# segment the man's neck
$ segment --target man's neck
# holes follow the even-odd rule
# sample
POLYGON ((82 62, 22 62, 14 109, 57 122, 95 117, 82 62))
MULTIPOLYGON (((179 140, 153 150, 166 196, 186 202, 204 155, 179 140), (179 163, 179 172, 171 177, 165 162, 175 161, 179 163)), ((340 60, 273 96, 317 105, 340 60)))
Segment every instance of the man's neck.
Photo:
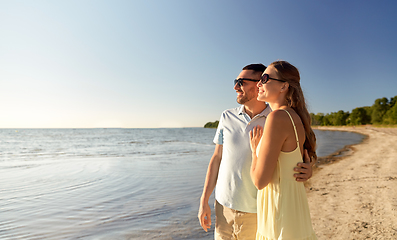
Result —
POLYGON ((265 102, 255 101, 253 102, 252 102, 244 104, 244 108, 246 113, 250 116, 251 119, 255 116, 263 111, 267 106, 265 102))

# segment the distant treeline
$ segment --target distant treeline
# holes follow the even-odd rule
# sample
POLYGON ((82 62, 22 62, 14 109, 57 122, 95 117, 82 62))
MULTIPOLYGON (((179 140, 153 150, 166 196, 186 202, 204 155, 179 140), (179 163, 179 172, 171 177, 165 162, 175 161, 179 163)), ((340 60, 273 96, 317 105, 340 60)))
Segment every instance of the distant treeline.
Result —
POLYGON ((217 128, 219 123, 219 121, 214 121, 216 122, 209 122, 204 125, 204 128, 217 128))
MULTIPOLYGON (((353 125, 364 125, 368 124, 383 125, 393 125, 397 124, 397 95, 389 100, 385 96, 384 98, 376 99, 373 105, 371 106, 360 107, 353 109, 351 113, 341 110, 337 112, 333 112, 325 114, 323 113, 316 113, 318 114, 311 113, 312 125, 319 126, 330 126, 353 125)), ((219 121, 214 122, 209 122, 205 124, 204 128, 218 128, 219 121)))
POLYGON ((374 104, 370 107, 368 106, 364 107, 360 107, 353 109, 351 113, 341 110, 337 112, 333 112, 325 114, 323 113, 316 113, 318 114, 311 113, 312 125, 323 126, 330 126, 353 125, 359 125, 374 124, 379 125, 384 124, 386 125, 397 124, 397 95, 389 100, 385 98, 376 99, 374 104))

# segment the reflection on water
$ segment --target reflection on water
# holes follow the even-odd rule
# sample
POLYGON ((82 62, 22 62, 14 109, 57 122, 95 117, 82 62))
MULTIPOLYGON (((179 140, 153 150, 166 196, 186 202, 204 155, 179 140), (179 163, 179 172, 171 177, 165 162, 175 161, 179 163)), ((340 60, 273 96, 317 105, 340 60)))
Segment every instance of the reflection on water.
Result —
MULTIPOLYGON (((214 149, 212 139, 215 133, 214 129, 191 128, 187 129, 67 129, 23 130, 0 130, 0 239, 213 239, 213 232, 206 233, 200 228, 197 218, 198 205, 209 160, 214 149)), ((331 135, 318 133, 319 142, 339 136, 331 135)))

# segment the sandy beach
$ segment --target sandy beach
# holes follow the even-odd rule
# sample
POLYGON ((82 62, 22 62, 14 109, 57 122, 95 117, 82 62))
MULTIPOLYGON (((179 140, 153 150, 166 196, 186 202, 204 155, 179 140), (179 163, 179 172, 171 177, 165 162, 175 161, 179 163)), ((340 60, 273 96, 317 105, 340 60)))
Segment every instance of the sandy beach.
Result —
POLYGON ((397 150, 397 128, 377 128, 369 126, 361 127, 317 127, 321 130, 353 131, 369 136, 360 144, 348 147, 342 157, 332 156, 320 159, 321 163, 314 171, 314 176, 306 183, 313 227, 319 239, 397 239, 397 150))

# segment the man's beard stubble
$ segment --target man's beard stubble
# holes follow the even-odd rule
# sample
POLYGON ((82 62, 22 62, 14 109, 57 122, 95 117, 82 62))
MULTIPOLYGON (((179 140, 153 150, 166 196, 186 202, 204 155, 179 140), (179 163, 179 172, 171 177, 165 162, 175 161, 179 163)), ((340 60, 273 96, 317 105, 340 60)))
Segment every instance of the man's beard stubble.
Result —
POLYGON ((243 97, 239 98, 236 99, 236 101, 240 104, 244 104, 249 101, 256 97, 257 96, 249 96, 245 95, 243 97))

